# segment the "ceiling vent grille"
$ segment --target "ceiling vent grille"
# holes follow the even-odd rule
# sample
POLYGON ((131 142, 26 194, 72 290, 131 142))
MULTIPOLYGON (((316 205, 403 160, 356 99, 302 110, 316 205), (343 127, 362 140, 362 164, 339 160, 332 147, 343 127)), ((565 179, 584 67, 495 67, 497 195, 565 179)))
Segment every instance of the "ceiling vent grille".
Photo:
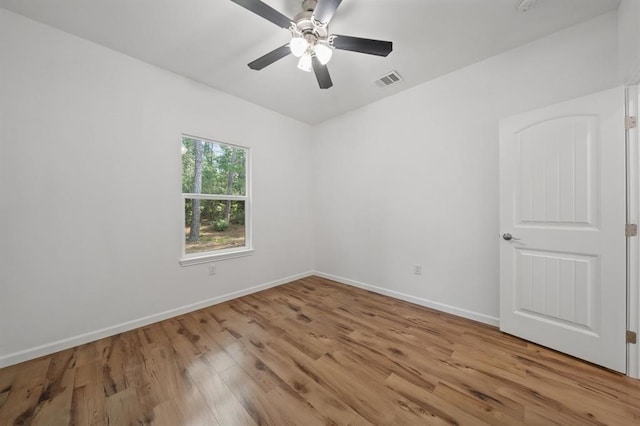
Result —
POLYGON ((374 81, 375 84, 379 87, 383 88, 400 82, 404 80, 403 79, 397 71, 391 71, 391 72, 385 75, 374 81))

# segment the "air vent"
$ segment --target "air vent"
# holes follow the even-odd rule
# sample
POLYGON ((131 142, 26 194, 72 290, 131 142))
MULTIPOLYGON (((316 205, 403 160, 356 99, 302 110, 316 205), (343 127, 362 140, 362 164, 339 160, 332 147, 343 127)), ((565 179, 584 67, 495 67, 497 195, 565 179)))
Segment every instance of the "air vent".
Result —
POLYGON ((403 79, 397 71, 391 71, 391 72, 385 75, 374 81, 375 84, 379 87, 387 87, 394 84, 401 82, 403 79))

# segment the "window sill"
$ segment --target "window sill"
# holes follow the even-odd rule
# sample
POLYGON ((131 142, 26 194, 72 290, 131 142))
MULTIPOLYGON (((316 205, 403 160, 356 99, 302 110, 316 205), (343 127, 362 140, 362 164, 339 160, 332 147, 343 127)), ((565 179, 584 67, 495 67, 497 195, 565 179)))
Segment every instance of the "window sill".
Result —
POLYGON ((215 253, 211 253, 203 255, 196 255, 189 257, 183 257, 179 259, 180 266, 189 266, 193 265, 214 262, 229 259, 249 256, 253 254, 254 250, 251 248, 245 248, 243 249, 237 250, 229 252, 215 253))

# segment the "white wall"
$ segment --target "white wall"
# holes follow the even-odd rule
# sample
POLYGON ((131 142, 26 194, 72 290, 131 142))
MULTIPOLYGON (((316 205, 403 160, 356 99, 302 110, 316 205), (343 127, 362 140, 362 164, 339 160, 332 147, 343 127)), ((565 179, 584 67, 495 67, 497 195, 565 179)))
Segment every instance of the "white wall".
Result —
POLYGON ((620 80, 626 84, 640 84, 640 0, 622 0, 618 8, 618 15, 619 67, 620 80))
POLYGON ((613 12, 468 67, 316 126, 313 150, 316 270, 353 284, 375 286, 378 291, 394 294, 403 293, 408 299, 495 324, 498 316, 498 247, 499 241, 498 204, 498 120, 503 117, 615 86, 618 82, 616 12, 613 12), (422 264, 422 275, 413 275, 414 264, 422 264))
POLYGON ((212 303, 215 298, 263 284, 284 281, 313 269, 310 185, 310 134, 311 127, 133 59, 0 9, 0 366, 100 337, 144 322, 177 313, 182 306, 212 303), (254 256, 220 262, 215 277, 209 277, 207 264, 181 268, 178 263, 181 248, 180 137, 182 132, 251 147, 253 166, 254 256))

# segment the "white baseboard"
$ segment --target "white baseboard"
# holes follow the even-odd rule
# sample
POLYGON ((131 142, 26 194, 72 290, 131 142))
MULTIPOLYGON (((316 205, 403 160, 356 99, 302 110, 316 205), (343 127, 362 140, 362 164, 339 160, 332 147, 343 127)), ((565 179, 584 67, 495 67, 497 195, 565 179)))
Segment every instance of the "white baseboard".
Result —
POLYGON ((499 318, 456 307, 441 303, 432 301, 403 293, 345 278, 317 271, 313 271, 314 275, 373 292, 433 309, 454 315, 483 323, 497 327, 499 326, 499 318))
POLYGON ((167 319, 217 304, 284 284, 313 275, 312 271, 294 275, 266 283, 180 307, 122 323, 61 340, 5 355, 0 357, 0 368, 5 367, 53 353, 104 338, 167 319))

